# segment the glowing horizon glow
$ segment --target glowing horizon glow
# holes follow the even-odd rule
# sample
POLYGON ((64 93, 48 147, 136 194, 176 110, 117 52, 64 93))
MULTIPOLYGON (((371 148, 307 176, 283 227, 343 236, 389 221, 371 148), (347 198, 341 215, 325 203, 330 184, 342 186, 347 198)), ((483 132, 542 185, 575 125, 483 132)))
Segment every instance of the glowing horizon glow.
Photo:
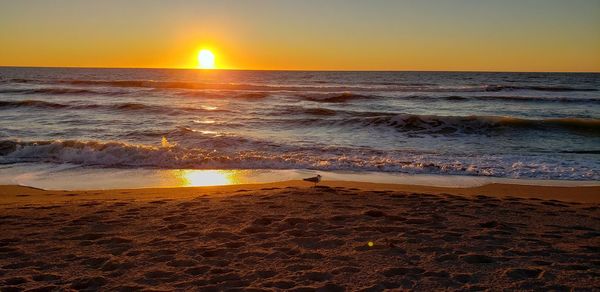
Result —
POLYGON ((198 56, 198 68, 203 69, 215 69, 215 57, 213 53, 209 50, 205 49, 203 49, 199 51, 198 56))

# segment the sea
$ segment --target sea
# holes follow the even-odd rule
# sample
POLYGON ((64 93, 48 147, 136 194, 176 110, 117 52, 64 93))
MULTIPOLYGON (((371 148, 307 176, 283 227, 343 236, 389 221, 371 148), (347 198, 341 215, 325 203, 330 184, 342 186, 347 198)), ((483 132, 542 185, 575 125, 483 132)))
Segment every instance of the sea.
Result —
POLYGON ((66 173, 106 173, 112 171, 208 170, 267 171, 276 180, 278 170, 296 170, 303 174, 318 173, 337 173, 397 175, 425 175, 500 178, 508 179, 593 182, 600 180, 600 74, 586 73, 406 72, 266 71, 159 69, 39 68, 0 67, 0 179, 0 183, 19 183, 27 177, 66 173))

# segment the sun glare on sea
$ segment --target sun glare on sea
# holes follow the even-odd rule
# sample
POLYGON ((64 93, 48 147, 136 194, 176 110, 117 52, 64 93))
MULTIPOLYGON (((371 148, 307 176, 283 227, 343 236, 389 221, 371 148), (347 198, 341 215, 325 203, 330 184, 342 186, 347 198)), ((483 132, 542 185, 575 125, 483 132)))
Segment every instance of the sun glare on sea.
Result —
POLYGON ((203 69, 214 69, 215 67, 215 57, 213 53, 209 50, 205 49, 198 51, 198 68, 203 69))
POLYGON ((178 185, 186 187, 195 186, 205 186, 228 185, 240 183, 243 173, 235 170, 191 170, 184 169, 180 170, 172 170, 170 174, 178 180, 179 180, 178 185))

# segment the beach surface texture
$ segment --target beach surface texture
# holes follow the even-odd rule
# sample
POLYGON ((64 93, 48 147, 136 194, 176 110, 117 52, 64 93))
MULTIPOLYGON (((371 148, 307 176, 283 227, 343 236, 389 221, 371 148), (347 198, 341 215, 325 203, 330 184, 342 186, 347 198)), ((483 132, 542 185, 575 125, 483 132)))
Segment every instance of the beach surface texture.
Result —
POLYGON ((214 187, 83 191, 49 191, 17 186, 0 186, 0 285, 3 291, 103 290, 108 291, 154 290, 159 291, 185 290, 316 291, 446 290, 541 290, 600 289, 600 187, 546 187, 493 184, 481 187, 460 189, 346 182, 327 182, 315 187, 299 180, 279 183, 214 187))

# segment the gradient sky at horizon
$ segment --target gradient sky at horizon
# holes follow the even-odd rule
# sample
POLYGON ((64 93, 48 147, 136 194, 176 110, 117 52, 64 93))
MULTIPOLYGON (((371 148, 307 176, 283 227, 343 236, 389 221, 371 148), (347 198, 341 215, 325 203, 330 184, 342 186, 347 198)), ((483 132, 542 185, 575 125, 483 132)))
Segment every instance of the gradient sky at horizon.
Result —
POLYGON ((191 1, 179 0, 169 1, 135 0, 124 1, 26 0, 16 1, 0 0, 0 66, 146 67, 167 68, 191 68, 196 66, 196 54, 199 49, 209 48, 217 55, 217 67, 234 69, 327 70, 407 70, 526 71, 600 71, 600 0, 529 0, 373 1, 312 0, 302 1, 191 1))

